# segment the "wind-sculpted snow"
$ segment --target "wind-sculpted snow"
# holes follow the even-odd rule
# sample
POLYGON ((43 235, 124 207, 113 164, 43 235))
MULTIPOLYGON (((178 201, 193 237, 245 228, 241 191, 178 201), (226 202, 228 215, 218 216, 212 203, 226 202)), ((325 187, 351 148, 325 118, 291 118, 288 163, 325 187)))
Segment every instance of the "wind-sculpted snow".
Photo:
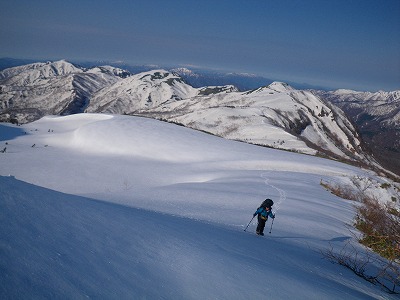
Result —
MULTIPOLYGON (((195 88, 188 84, 178 75, 172 72, 160 69, 132 75, 125 71, 109 66, 103 66, 86 69, 77 67, 65 61, 36 64, 7 69, 0 73, 0 120, 15 123, 24 123, 33 121, 48 115, 67 115, 84 112, 93 113, 108 113, 124 115, 140 115, 176 123, 229 139, 280 149, 314 155, 321 155, 336 159, 343 159, 376 167, 377 163, 362 147, 361 139, 351 123, 340 109, 327 103, 308 91, 297 90, 282 82, 274 82, 268 86, 261 87, 254 90, 242 92, 232 85, 195 88)), ((187 75, 187 70, 174 70, 187 75)))
MULTIPOLYGON (((377 181, 383 180, 370 172, 329 160, 231 141, 179 126, 145 118, 99 114, 78 114, 64 117, 47 117, 35 122, 19 126, 4 124, 0 132, 9 130, 6 153, 0 153, 0 298, 42 298, 197 299, 396 299, 340 266, 323 259, 320 251, 331 248, 338 251, 350 243, 360 252, 361 247, 348 229, 354 215, 353 203, 336 197, 320 186, 320 180, 346 181, 353 176, 364 176, 377 181), (271 220, 267 222, 266 237, 255 236, 255 221, 251 222, 247 231, 243 231, 258 206, 267 197, 274 199, 276 218, 270 235, 271 220), (23 130, 27 133, 20 135, 15 129, 23 130)), ((381 198, 390 196, 383 193, 381 198)))

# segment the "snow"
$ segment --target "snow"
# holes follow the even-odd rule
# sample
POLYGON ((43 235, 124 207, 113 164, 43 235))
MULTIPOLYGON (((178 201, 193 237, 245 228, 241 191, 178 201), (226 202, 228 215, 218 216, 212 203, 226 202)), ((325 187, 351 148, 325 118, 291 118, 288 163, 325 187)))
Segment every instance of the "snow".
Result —
POLYGON ((324 98, 341 107, 350 114, 360 115, 361 113, 369 115, 374 120, 376 120, 380 123, 387 123, 385 126, 397 128, 400 123, 399 113, 400 91, 383 92, 383 91, 373 93, 369 92, 361 92, 341 89, 340 90, 325 92, 327 91, 313 91, 322 98, 324 98))
POLYGON ((86 111, 89 112, 96 112, 117 113, 122 114, 146 108, 160 105, 165 102, 178 99, 178 100, 193 97, 198 94, 198 90, 184 83, 181 78, 167 71, 160 69, 141 73, 131 76, 119 81, 108 87, 101 90, 93 96, 86 111))
POLYGON ((337 110, 333 111, 318 98, 308 91, 297 91, 285 83, 275 82, 267 87, 262 87, 253 91, 244 92, 230 91, 226 93, 219 93, 194 97, 188 99, 166 103, 160 107, 149 108, 145 112, 155 118, 159 117, 183 124, 188 127, 208 132, 228 139, 244 141, 250 143, 309 154, 314 154, 318 152, 297 136, 299 135, 320 148, 347 159, 354 157, 361 158, 363 154, 357 153, 359 141, 353 134, 351 130, 351 125, 342 112, 337 110), (341 123, 336 120, 343 120, 341 123))
POLYGON ((197 78, 200 77, 199 74, 197 74, 191 70, 187 68, 183 67, 179 67, 181 68, 177 68, 171 69, 171 72, 178 74, 180 76, 188 76, 197 78))
POLYGON ((87 105, 91 94, 114 83, 123 77, 128 75, 128 73, 120 69, 104 66, 86 70, 82 68, 77 68, 72 64, 65 61, 55 61, 57 62, 39 63, 7 69, 0 73, 1 90, 0 97, 0 109, 11 109, 3 114, 15 115, 19 122, 25 123, 38 119, 44 115, 55 114, 60 114, 62 115, 71 113, 82 112, 87 105), (17 109, 17 113, 11 111, 17 109))
POLYGON ((227 140, 179 126, 145 118, 99 114, 78 114, 65 117, 47 117, 23 126, 0 124, 0 141, 8 150, 0 155, 0 298, 74 298, 166 299, 396 299, 340 266, 323 259, 321 251, 332 248, 339 251, 349 242, 361 250, 349 228, 354 216, 353 203, 336 197, 320 187, 320 180, 339 181, 355 176, 378 179, 369 172, 334 161, 227 140), (267 197, 273 198, 276 215, 270 235, 271 221, 267 222, 265 238, 254 235, 256 220, 244 231, 258 205, 267 197))
POLYGON ((59 61, 43 63, 35 63, 17 67, 11 68, 0 72, 0 79, 12 80, 12 83, 7 81, 7 84, 22 85, 28 85, 33 84, 37 81, 45 79, 56 78, 54 77, 68 75, 74 73, 84 72, 70 63, 64 60, 59 61))
MULTIPOLYGON (((268 86, 245 92, 241 92, 232 85, 220 86, 210 86, 195 88, 185 83, 181 77, 169 71, 158 69, 133 75, 126 71, 109 66, 101 66, 90 69, 78 68, 65 61, 34 64, 10 69, 0 73, 1 82, 0 107, 4 110, 0 117, 4 121, 14 120, 21 124, 37 120, 46 115, 65 115, 84 112, 95 113, 109 113, 127 115, 141 115, 183 124, 188 127, 205 131, 226 138, 281 149, 309 154, 314 154, 321 150, 326 154, 350 160, 366 160, 354 130, 344 114, 337 109, 328 107, 324 102, 310 92, 296 90, 286 83, 274 82, 268 86), (307 132, 302 134, 308 125, 307 132)), ((379 109, 379 113, 387 114, 388 110, 379 109)))

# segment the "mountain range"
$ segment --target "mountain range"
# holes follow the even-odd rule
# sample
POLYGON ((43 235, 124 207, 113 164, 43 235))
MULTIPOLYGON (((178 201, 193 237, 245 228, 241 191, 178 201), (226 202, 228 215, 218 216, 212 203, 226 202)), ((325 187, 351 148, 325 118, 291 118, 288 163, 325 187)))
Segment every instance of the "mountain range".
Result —
POLYGON ((395 91, 389 92, 381 91, 373 93, 369 92, 360 92, 349 90, 326 91, 316 90, 312 90, 313 93, 323 99, 332 103, 341 108, 352 122, 356 125, 366 147, 383 166, 394 171, 400 175, 400 91, 395 91))
MULTIPOLYGON (((31 122, 47 115, 66 115, 87 112, 139 115, 181 124, 187 127, 207 132, 226 138, 269 147, 360 163, 375 168, 382 164, 380 156, 374 153, 380 149, 378 144, 370 145, 378 138, 367 140, 366 135, 376 123, 364 123, 368 119, 379 123, 381 127, 374 132, 378 135, 387 129, 395 139, 393 151, 394 155, 400 139, 396 135, 399 115, 398 110, 399 92, 383 94, 375 108, 370 111, 371 103, 377 103, 375 94, 356 94, 360 97, 350 105, 351 99, 356 92, 349 91, 329 92, 313 90, 298 90, 285 83, 275 82, 250 90, 244 91, 233 85, 212 85, 199 87, 187 83, 197 78, 196 74, 187 69, 158 69, 132 74, 126 70, 110 66, 80 67, 63 60, 54 62, 36 63, 9 68, 0 72, 0 120, 5 122, 24 123, 31 122), (372 117, 365 119, 365 114, 372 117)), ((396 172, 392 165, 384 164, 387 169, 396 172)))

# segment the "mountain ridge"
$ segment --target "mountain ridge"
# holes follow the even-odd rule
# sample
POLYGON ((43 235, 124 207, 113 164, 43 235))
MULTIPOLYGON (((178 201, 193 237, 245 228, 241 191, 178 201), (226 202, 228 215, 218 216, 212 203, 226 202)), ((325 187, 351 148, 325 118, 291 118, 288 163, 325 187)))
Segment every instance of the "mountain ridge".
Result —
POLYGON ((285 83, 276 81, 264 86, 244 92, 232 85, 195 88, 186 82, 179 74, 163 69, 157 69, 136 74, 132 74, 125 70, 109 66, 86 68, 77 66, 62 60, 55 62, 39 63, 3 70, 0 75, 0 121, 24 123, 34 121, 46 115, 65 115, 84 112, 97 112, 146 116, 180 124, 191 128, 208 132, 219 136, 264 146, 314 155, 318 154, 333 158, 365 163, 375 167, 379 166, 374 157, 364 151, 362 139, 353 125, 342 110, 321 97, 314 91, 298 90, 285 83))
POLYGON ((347 135, 355 131, 347 120, 343 122, 346 126, 332 125, 336 123, 335 116, 345 117, 338 111, 334 111, 307 92, 300 92, 283 83, 276 82, 268 86, 244 93, 240 92, 220 93, 203 97, 196 97, 187 100, 169 103, 160 108, 160 107, 138 112, 153 117, 176 122, 195 129, 206 131, 225 138, 238 140, 260 145, 289 150, 297 150, 304 153, 315 154, 317 149, 334 154, 348 158, 360 155, 360 143, 354 134, 350 140, 347 135), (339 139, 345 146, 342 150, 334 145, 333 139, 339 139), (338 131, 336 136, 323 134, 331 127, 338 131))
POLYGON ((342 90, 332 91, 322 91, 312 90, 313 93, 341 108, 357 127, 368 149, 375 158, 387 168, 400 175, 400 91, 384 92, 386 91, 372 92, 361 92, 350 90, 342 90))
POLYGON ((42 63, 35 63, 4 70, 0 72, 0 98, 1 120, 7 119, 12 122, 24 123, 30 122, 49 114, 62 115, 83 112, 89 101, 90 96, 96 91, 106 86, 115 82, 120 78, 125 77, 128 72, 111 67, 99 67, 88 69, 76 66, 64 60, 59 61, 42 63))

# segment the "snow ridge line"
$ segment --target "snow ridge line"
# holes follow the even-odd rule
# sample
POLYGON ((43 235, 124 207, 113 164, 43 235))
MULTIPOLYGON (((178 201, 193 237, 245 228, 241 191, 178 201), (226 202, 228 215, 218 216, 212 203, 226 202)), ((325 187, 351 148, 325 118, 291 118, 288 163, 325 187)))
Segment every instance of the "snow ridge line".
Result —
POLYGON ((269 182, 270 180, 268 177, 268 173, 263 173, 259 176, 264 179, 264 183, 274 189, 278 191, 279 195, 279 200, 274 202, 275 213, 278 211, 281 203, 286 200, 286 193, 284 190, 277 187, 273 185, 269 182))

